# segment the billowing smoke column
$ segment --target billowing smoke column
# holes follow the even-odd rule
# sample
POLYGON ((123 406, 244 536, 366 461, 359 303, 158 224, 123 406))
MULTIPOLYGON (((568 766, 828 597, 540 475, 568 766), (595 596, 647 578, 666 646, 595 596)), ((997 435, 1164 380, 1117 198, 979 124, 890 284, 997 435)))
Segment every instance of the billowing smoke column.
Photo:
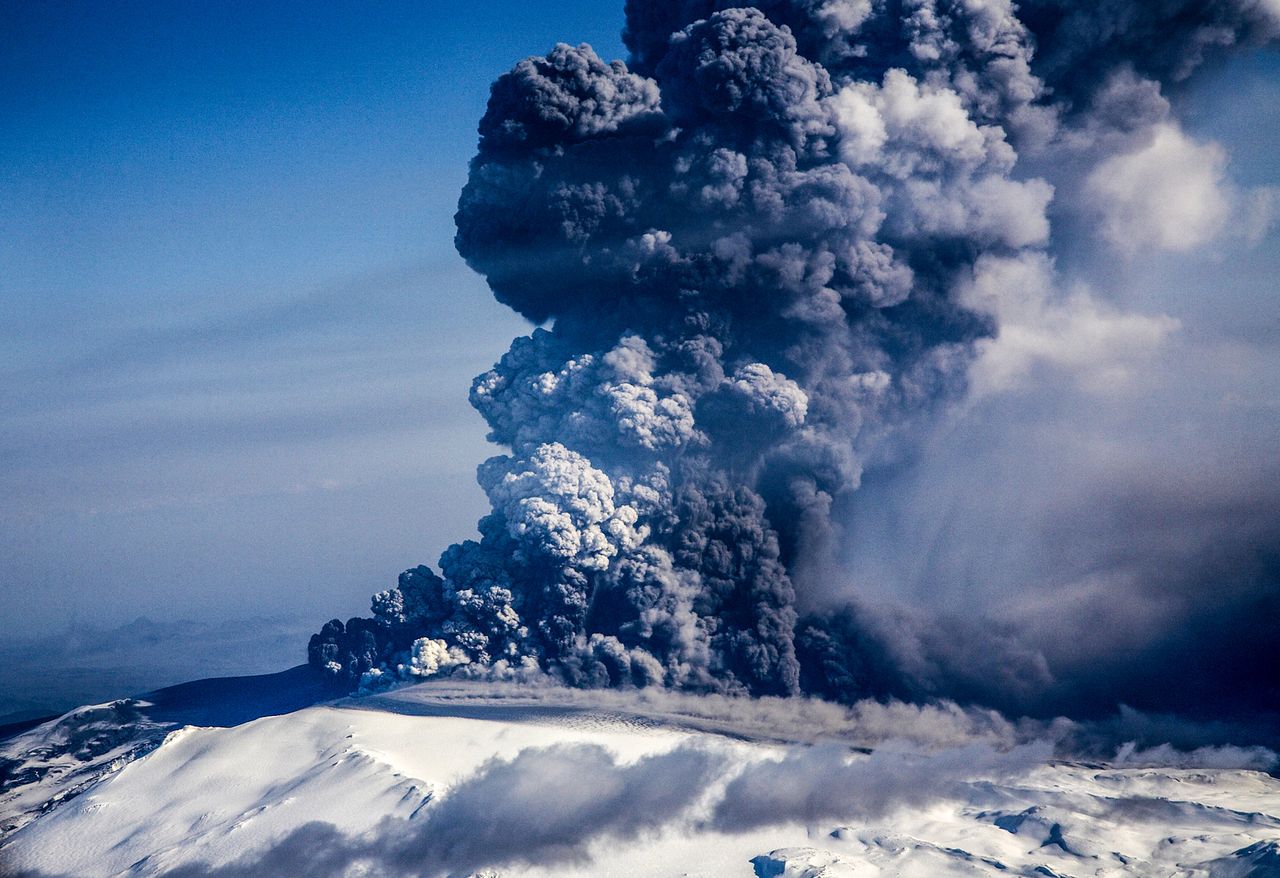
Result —
POLYGON ((1152 99, 1218 48, 1275 36, 1276 4, 1038 0, 1016 9, 1008 0, 763 0, 756 9, 710 0, 628 0, 625 36, 632 63, 604 62, 584 44, 523 61, 495 83, 457 216, 459 250, 505 304, 541 325, 473 383, 471 400, 508 454, 491 458, 478 472, 493 509, 479 524, 482 539, 453 545, 439 560, 440 576, 420 566, 373 600, 374 619, 331 623, 311 641, 311 662, 350 683, 425 676, 458 667, 500 675, 537 667, 576 685, 650 685, 769 694, 814 690, 849 696, 868 694, 857 657, 861 636, 853 619, 797 624, 797 588, 818 589, 834 501, 857 488, 866 451, 908 430, 935 402, 962 393, 975 342, 998 331, 989 316, 967 308, 960 293, 981 257, 1015 257, 1048 246, 1050 183, 1018 175, 1019 149, 1048 156, 1091 127, 1133 125, 1134 94, 1152 99))

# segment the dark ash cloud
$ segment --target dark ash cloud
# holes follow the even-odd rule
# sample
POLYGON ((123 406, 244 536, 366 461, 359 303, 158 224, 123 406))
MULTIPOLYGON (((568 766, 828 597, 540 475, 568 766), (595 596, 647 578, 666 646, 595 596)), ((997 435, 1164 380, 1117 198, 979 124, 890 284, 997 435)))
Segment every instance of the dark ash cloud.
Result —
POLYGON ((706 692, 959 700, 1044 716, 1067 710, 1100 717, 1127 703, 1151 712, 1257 712, 1277 678, 1247 656, 1268 656, 1275 597, 1272 534, 1113 568, 1126 583, 1112 603, 1074 583, 1072 614, 1060 622, 1023 602, 979 619, 853 596, 849 610, 837 548, 857 527, 857 490, 912 461, 935 433, 939 414, 1015 387, 1038 367, 1075 370, 1081 384, 1113 382, 1123 352, 1156 347, 1180 326, 1171 318, 1129 314, 1085 292, 1064 292, 1054 262, 1061 234, 1107 237, 1113 247, 1193 248, 1219 232, 1230 207, 1213 146, 1199 144, 1179 127, 1177 89, 1227 49, 1264 44, 1280 31, 1274 8, 1264 3, 1007 2, 772 0, 753 7, 715 0, 630 0, 625 33, 631 62, 606 61, 582 44, 523 61, 495 83, 456 218, 458 250, 505 304, 540 325, 472 383, 471 400, 504 450, 478 469, 492 511, 479 522, 480 539, 448 548, 435 571, 418 567, 374 600, 374 618, 331 623, 311 641, 311 661, 343 685, 368 689, 443 672, 509 678, 543 672, 576 686, 662 686, 706 692), (1123 649, 1103 650, 1090 617, 1161 594, 1166 605, 1123 649), (1211 168, 1199 175, 1164 172, 1208 157, 1211 168))

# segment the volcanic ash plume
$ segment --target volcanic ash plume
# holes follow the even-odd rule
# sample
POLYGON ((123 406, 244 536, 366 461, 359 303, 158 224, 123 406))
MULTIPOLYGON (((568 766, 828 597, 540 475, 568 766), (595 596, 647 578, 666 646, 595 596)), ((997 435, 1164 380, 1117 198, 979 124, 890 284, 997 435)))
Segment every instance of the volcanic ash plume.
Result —
MULTIPOLYGON (((711 0, 629 0, 625 33, 631 67, 568 44, 522 62, 495 83, 457 215, 457 248, 506 304, 540 326, 472 384, 471 401, 507 452, 478 469, 493 510, 478 523, 481 539, 449 547, 435 572, 420 566, 373 600, 374 618, 331 623, 311 641, 311 662, 354 685, 458 670, 503 675, 539 669, 577 685, 649 685, 768 694, 857 686, 841 657, 810 648, 812 668, 797 658, 797 589, 821 591, 823 558, 833 535, 832 504, 858 486, 862 461, 873 447, 903 439, 937 402, 961 395, 977 341, 995 335, 994 318, 965 304, 979 260, 1045 258, 1053 185, 1018 173, 1019 150, 1069 149, 1072 134, 1133 115, 1089 110, 1123 84, 1158 103, 1162 81, 1185 77, 1207 51, 1275 34, 1274 3, 1215 3, 1212 21, 1189 4, 1029 3, 1021 20, 1008 0, 762 0, 759 10, 711 0), (1087 60, 1095 92, 1065 89, 1054 77, 1087 60), (1145 70, 1129 63, 1135 45, 1150 59, 1145 70)), ((808 624, 809 639, 828 646, 858 639, 844 620, 838 636, 808 624)))

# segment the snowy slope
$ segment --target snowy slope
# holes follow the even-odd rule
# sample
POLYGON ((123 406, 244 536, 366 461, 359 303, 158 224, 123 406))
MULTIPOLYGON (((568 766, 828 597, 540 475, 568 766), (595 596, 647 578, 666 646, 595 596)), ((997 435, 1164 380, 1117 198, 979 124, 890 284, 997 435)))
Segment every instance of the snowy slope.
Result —
POLYGON ((168 733, 187 725, 232 726, 263 716, 292 712, 329 696, 307 666, 301 666, 275 674, 206 679, 164 688, 133 698, 77 708, 58 718, 0 738, 0 847, 7 837, 41 815, 76 797, 105 777, 158 746, 168 733))
MULTIPOLYGON (((983 750, 935 747, 901 756, 901 745, 885 743, 868 754, 843 745, 831 764, 832 745, 808 741, 836 737, 836 726, 797 714, 791 729, 766 713, 754 717, 717 715, 714 703, 668 697, 655 701, 609 693, 602 708, 589 707, 590 693, 489 697, 484 688, 421 686, 373 698, 324 704, 227 728, 188 727, 169 734, 160 746, 14 834, 0 852, 8 870, 73 876, 158 875, 195 863, 195 874, 239 861, 252 876, 257 856, 297 841, 295 830, 313 820, 335 825, 338 839, 364 839, 349 850, 354 864, 422 828, 458 831, 439 816, 480 800, 473 827, 494 840, 480 849, 504 875, 850 876, 1055 875, 1243 876, 1280 874, 1280 781, 1261 772, 1223 769, 1131 768, 982 758, 983 750), (612 794, 618 811, 643 800, 651 813, 629 822, 585 807, 612 794), (667 769, 690 753, 715 769, 706 782, 667 769), (501 779, 507 811, 482 799, 486 780, 501 779), (638 765, 660 788, 642 788, 626 767, 638 765), (522 863, 502 845, 528 837, 522 863), (536 758, 547 753, 563 755, 550 774, 536 758), (573 838, 548 835, 548 824, 571 828, 573 838), (682 776, 697 784, 680 808, 682 776), (544 768, 503 775, 526 762, 544 768)), ((407 849, 413 864, 447 872, 460 845, 444 848, 426 839, 407 849)))

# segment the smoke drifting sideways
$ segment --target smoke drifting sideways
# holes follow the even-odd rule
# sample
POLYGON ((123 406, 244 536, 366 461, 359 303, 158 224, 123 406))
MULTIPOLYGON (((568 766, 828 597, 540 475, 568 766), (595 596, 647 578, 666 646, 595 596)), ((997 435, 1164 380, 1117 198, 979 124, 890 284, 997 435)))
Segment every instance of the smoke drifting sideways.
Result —
POLYGON ((1260 0, 1215 3, 1029 0, 762 0, 755 8, 717 0, 628 0, 624 35, 631 62, 605 62, 584 44, 524 60, 494 84, 457 218, 457 249, 503 302, 541 327, 521 339, 470 390, 494 442, 510 450, 478 468, 493 510, 479 522, 480 539, 451 546, 439 560, 440 573, 418 566, 373 600, 373 618, 330 622, 310 641, 310 661, 344 687, 369 689, 446 672, 500 678, 548 674, 571 686, 658 686, 708 692, 793 695, 803 691, 850 702, 866 697, 951 698, 1047 712, 1080 702, 1071 686, 1052 690, 1044 656, 1024 642, 988 631, 957 632, 923 620, 886 620, 853 610, 800 613, 823 605, 840 525, 834 510, 859 487, 864 463, 911 445, 939 410, 965 396, 980 345, 998 336, 1002 311, 972 291, 1038 266, 1051 273, 1050 205, 1059 189, 1069 201, 1087 190, 1089 169, 1178 127, 1167 92, 1234 47, 1264 44, 1280 35, 1280 10, 1260 0), (1064 698, 1000 698, 1040 686, 1064 698))

